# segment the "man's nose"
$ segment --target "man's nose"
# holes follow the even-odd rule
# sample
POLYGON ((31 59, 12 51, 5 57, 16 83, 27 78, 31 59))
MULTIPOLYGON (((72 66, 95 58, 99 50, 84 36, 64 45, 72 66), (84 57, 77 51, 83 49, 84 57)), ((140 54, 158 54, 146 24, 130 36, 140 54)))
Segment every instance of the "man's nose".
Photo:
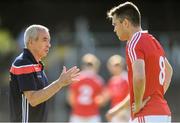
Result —
POLYGON ((50 48, 51 47, 51 43, 48 43, 48 47, 50 48))

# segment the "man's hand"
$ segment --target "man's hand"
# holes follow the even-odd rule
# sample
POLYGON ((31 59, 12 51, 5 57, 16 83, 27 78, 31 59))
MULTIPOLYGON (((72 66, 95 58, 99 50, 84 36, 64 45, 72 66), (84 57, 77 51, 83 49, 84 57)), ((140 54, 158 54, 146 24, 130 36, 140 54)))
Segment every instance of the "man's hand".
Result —
POLYGON ((107 121, 110 121, 108 122, 112 121, 112 119, 115 114, 115 113, 110 110, 106 113, 105 117, 106 116, 107 121))
POLYGON ((111 121, 113 116, 112 114, 113 113, 107 112, 105 116, 106 116, 106 119, 110 122, 111 121))
POLYGON ((80 80, 76 78, 80 75, 80 69, 76 67, 78 66, 75 66, 71 68, 68 70, 67 71, 65 66, 63 66, 63 70, 59 78, 58 79, 59 85, 60 83, 62 87, 65 86, 66 86, 75 81, 79 81, 80 80))
POLYGON ((144 109, 144 107, 151 98, 150 96, 146 98, 142 103, 135 105, 135 103, 132 104, 132 109, 133 115, 134 115, 139 112, 143 107, 144 109))

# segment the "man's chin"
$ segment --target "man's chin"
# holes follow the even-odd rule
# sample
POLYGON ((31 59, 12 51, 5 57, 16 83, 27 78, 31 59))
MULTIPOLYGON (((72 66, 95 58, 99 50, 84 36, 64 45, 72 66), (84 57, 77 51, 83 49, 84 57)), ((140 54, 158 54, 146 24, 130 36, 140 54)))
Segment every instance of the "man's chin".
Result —
POLYGON ((44 53, 41 58, 45 58, 48 54, 49 53, 44 53))
POLYGON ((47 53, 43 56, 45 57, 49 54, 47 53))
POLYGON ((121 42, 124 42, 128 40, 123 38, 118 37, 121 42))

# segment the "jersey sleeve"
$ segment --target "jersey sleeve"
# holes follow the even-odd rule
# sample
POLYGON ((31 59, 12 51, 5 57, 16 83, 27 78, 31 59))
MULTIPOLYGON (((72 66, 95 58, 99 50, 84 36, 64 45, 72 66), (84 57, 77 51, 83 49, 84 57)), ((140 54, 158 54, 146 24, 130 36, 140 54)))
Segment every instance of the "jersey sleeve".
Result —
POLYGON ((145 38, 140 35, 142 34, 140 34, 136 37, 139 37, 135 40, 132 40, 128 45, 128 55, 130 59, 131 63, 138 59, 144 59, 145 57, 145 52, 143 51, 147 51, 143 49, 146 47, 144 47, 146 42, 147 41, 143 39, 145 38))
POLYGON ((34 65, 32 64, 27 60, 19 60, 15 62, 11 67, 10 71, 17 79, 18 85, 21 92, 25 91, 36 90, 37 88, 37 83, 35 82, 37 82, 35 78, 36 75, 37 77, 37 75, 34 65))
POLYGON ((144 59, 145 55, 144 57, 144 52, 142 48, 144 48, 140 45, 142 44, 140 44, 136 46, 135 49, 135 59, 134 60, 140 59, 144 59))
POLYGON ((37 86, 36 88, 35 79, 33 73, 29 73, 31 74, 27 74, 17 75, 18 82, 19 88, 21 92, 25 91, 36 90, 37 86))

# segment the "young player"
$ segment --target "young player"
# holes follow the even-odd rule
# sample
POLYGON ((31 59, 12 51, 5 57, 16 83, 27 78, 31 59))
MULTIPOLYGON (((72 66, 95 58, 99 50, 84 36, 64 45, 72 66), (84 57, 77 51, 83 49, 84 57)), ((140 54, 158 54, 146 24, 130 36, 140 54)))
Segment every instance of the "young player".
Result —
POLYGON ((150 33, 146 32, 141 29, 141 15, 137 7, 132 2, 126 2, 116 7, 112 8, 108 13, 108 17, 112 19, 112 23, 114 27, 114 31, 118 37, 122 41, 127 41, 126 50, 126 59, 128 67, 128 75, 130 90, 130 95, 131 117, 131 122, 171 122, 171 113, 168 105, 164 97, 164 93, 165 94, 169 86, 171 79, 173 71, 171 66, 166 58, 165 53, 162 47, 158 41, 150 33))

